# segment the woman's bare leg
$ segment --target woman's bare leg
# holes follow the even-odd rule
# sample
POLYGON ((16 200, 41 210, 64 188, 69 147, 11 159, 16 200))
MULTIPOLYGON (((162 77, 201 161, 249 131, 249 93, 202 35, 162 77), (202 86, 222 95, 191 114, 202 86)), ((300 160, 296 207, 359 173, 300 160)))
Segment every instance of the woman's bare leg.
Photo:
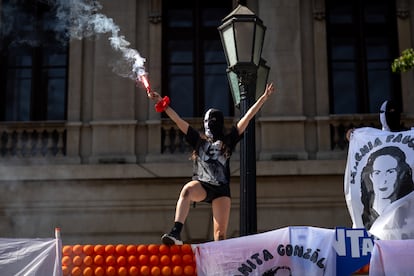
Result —
POLYGON ((213 217, 214 227, 214 241, 226 239, 227 235, 227 229, 229 220, 231 204, 231 200, 230 197, 221 197, 214 199, 212 202, 213 217))
POLYGON ((190 207, 191 201, 198 202, 202 200, 206 197, 206 192, 199 181, 193 180, 184 185, 181 191, 176 207, 175 218, 174 225, 169 234, 165 234, 161 237, 162 243, 169 245, 178 244, 182 244, 181 238, 180 234, 184 223, 188 215, 190 207))
POLYGON ((177 202, 175 216, 175 221, 178 222, 184 223, 188 215, 190 207, 192 201, 197 202, 202 201, 206 196, 206 191, 202 186, 199 181, 194 180, 187 183, 181 190, 179 198, 177 202))

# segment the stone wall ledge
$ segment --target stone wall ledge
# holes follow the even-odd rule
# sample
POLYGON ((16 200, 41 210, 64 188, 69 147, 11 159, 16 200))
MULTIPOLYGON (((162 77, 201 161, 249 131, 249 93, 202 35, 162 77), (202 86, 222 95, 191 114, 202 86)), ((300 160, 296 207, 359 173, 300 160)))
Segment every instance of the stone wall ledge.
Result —
MULTIPOLYGON (((67 180, 98 179, 130 179, 149 178, 190 177, 192 168, 191 162, 178 162, 174 163, 154 163, 132 164, 90 164, 50 165, 8 166, 6 165, 0 166, 0 181, 67 180)), ((256 166, 257 176, 286 176, 329 175, 342 175, 345 170, 345 160, 300 160, 292 161, 258 161, 256 166)), ((236 177, 240 175, 240 166, 239 161, 232 161, 231 167, 232 169, 231 174, 236 177)))

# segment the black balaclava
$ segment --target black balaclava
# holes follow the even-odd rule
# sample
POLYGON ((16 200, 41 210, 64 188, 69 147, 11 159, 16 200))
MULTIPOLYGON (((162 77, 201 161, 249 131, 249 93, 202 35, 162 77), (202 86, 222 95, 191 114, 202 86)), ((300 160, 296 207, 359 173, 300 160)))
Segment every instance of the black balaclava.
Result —
POLYGON ((400 116, 400 112, 395 104, 391 101, 386 101, 381 105, 380 112, 380 120, 382 125, 382 129, 384 130, 391 131, 401 131, 400 116))
POLYGON ((215 140, 221 139, 224 135, 223 133, 224 127, 224 118, 223 114, 220 110, 212 108, 205 113, 204 119, 204 123, 205 135, 209 138, 215 140))

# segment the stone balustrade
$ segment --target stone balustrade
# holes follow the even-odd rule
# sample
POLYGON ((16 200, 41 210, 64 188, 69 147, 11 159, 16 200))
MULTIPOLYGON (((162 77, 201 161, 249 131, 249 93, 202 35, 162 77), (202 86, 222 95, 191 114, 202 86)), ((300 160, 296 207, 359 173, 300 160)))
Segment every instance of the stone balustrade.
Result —
POLYGON ((0 159, 14 159, 27 158, 62 157, 66 155, 66 129, 64 123, 26 122, 5 123, 0 124, 0 159))

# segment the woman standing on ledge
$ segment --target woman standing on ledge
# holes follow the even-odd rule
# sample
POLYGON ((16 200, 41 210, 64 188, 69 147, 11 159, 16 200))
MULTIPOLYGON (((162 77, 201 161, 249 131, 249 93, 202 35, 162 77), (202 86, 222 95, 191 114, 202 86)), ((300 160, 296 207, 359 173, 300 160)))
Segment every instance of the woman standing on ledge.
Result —
POLYGON ((183 225, 188 215, 191 202, 204 202, 211 203, 214 223, 214 241, 225 239, 229 220, 231 203, 230 184, 230 157, 236 145, 240 140, 250 121, 256 114, 274 91, 274 85, 271 83, 266 86, 265 91, 254 104, 238 122, 231 129, 229 133, 224 134, 224 118, 223 113, 219 110, 212 108, 205 113, 204 120, 204 133, 200 133, 192 127, 175 112, 169 105, 170 101, 168 97, 163 98, 156 92, 148 91, 148 97, 156 102, 155 109, 159 112, 165 112, 169 117, 185 135, 187 141, 193 148, 192 158, 193 162, 193 173, 192 180, 184 185, 180 193, 176 207, 174 225, 169 233, 165 234, 161 237, 162 243, 168 245, 182 245, 181 234, 183 225))

